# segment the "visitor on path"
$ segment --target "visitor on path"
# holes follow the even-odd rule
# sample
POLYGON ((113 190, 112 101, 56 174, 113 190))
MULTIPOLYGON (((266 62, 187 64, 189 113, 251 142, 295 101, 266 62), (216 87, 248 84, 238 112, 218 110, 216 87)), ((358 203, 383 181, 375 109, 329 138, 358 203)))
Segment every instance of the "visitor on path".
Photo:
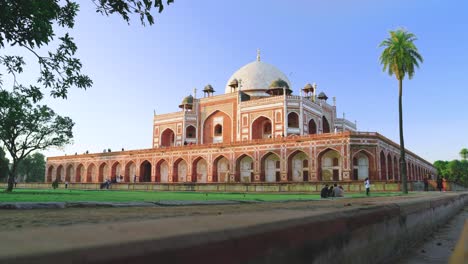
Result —
POLYGON ((423 179, 424 187, 424 191, 428 192, 426 191, 428 191, 428 186, 429 184, 427 176, 423 179))
POLYGON ((322 188, 321 193, 321 198, 327 198, 328 196, 328 184, 327 184, 322 188))
POLYGON ((366 190, 366 195, 369 196, 370 194, 370 183, 369 178, 366 178, 364 182, 364 183, 366 190))
POLYGON ((135 175, 134 174, 133 182, 136 183, 136 180, 137 176, 135 175))
POLYGON ((68 189, 68 181, 65 181, 65 189, 68 189))
POLYGON ((443 185, 443 181, 441 177, 439 176, 438 175, 437 182, 437 188, 441 193, 442 191, 443 185))

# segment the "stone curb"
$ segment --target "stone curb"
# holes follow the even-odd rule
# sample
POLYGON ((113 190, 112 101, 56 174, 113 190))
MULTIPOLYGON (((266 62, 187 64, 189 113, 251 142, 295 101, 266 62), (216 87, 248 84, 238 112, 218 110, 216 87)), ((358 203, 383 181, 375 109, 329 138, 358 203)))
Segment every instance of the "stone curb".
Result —
POLYGON ((239 204, 244 203, 244 201, 240 202, 241 201, 177 201, 167 200, 169 201, 145 202, 39 202, 35 203, 29 202, 16 202, 12 203, 4 202, 0 202, 0 210, 4 209, 8 210, 15 209, 25 210, 36 209, 54 209, 77 208, 103 208, 126 207, 152 207, 165 206, 169 207, 174 206, 189 206, 212 205, 228 205, 239 204))
POLYGON ((5 209, 19 209, 23 210, 38 209, 54 209, 77 208, 102 208, 125 207, 155 207, 160 206, 164 207, 187 206, 214 205, 224 205, 247 204, 272 203, 283 203, 305 201, 311 201, 309 200, 288 200, 268 201, 250 200, 246 201, 240 200, 217 200, 201 201, 179 200, 159 200, 161 201, 149 202, 90 202, 86 201, 80 202, 0 202, 0 210, 5 209))

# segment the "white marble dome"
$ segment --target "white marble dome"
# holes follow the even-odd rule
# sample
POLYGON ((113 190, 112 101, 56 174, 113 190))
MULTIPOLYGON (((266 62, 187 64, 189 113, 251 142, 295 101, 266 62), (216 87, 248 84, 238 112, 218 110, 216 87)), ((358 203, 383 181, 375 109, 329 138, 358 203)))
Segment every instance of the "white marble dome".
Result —
POLYGON ((255 94, 259 95, 264 93, 269 87, 272 82, 278 79, 282 79, 288 83, 289 87, 292 87, 286 75, 273 65, 263 62, 259 60, 259 59, 242 67, 233 74, 229 79, 226 84, 225 93, 231 93, 232 89, 229 85, 234 79, 241 80, 241 91, 250 91, 255 94))

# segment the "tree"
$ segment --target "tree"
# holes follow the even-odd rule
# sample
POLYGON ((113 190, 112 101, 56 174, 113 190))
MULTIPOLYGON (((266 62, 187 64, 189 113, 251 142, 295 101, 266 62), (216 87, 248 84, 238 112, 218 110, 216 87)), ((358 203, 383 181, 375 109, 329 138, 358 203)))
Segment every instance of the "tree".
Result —
POLYGON ((6 179, 8 175, 9 171, 9 160, 5 157, 5 153, 3 149, 4 148, 0 148, 0 181, 4 182, 3 181, 3 179, 6 179))
POLYGON ((466 161, 468 157, 468 149, 466 148, 462 148, 460 152, 461 153, 459 153, 462 158, 462 159, 466 161))
POLYGON ((400 145, 400 173, 402 181, 403 193, 408 193, 405 152, 403 130, 403 110, 402 103, 403 81, 406 75, 408 79, 412 79, 415 72, 415 68, 419 67, 419 63, 424 61, 423 59, 414 43, 417 39, 415 35, 403 29, 398 29, 395 31, 390 31, 390 37, 384 40, 378 47, 385 47, 385 48, 380 57, 380 62, 383 66, 383 71, 388 73, 391 77, 394 74, 399 84, 399 123, 400 145))
POLYGON ((50 147, 60 147, 71 142, 73 137, 72 130, 74 123, 70 118, 57 115, 53 110, 44 105, 34 104, 32 99, 18 92, 0 91, 0 143, 9 153, 12 159, 12 165, 9 174, 7 191, 12 191, 19 164, 32 152, 38 150, 46 149, 50 147))
POLYGON ((31 155, 29 155, 22 160, 18 165, 17 174, 19 176, 24 176, 23 180, 26 182, 43 182, 45 177, 45 167, 46 163, 45 160, 45 156, 40 153, 36 152, 31 155))
MULTIPOLYGON (((62 146, 71 140, 73 123, 69 118, 56 115, 53 110, 44 105, 37 104, 45 97, 45 91, 49 90, 50 97, 66 99, 69 89, 73 87, 84 89, 91 87, 93 81, 86 75, 81 73, 82 65, 81 61, 75 56, 77 48, 72 37, 67 33, 58 38, 59 42, 55 51, 47 51, 42 54, 38 49, 51 43, 54 39, 56 26, 70 29, 74 27, 76 14, 79 10, 79 5, 74 0, 39 0, 5 1, 0 0, 0 49, 10 46, 15 46, 23 48, 32 54, 36 58, 39 65, 39 76, 35 82, 24 84, 19 84, 17 76, 22 73, 25 66, 25 61, 22 56, 2 52, 0 56, 0 65, 4 66, 6 72, 12 79, 12 87, 4 87, 3 82, 3 73, 0 73, 0 141, 9 153, 13 160, 12 167, 9 173, 7 191, 11 191, 19 163, 34 150, 44 149, 53 146, 62 146)), ((155 22, 151 12, 156 7, 161 13, 164 7, 162 0, 91 0, 96 6, 96 11, 106 15, 115 14, 120 14, 125 21, 130 22, 130 15, 135 14, 139 15, 142 25, 146 20, 150 25, 155 22)), ((174 0, 167 0, 168 5, 174 0)))
POLYGON ((448 161, 447 161, 437 160, 439 161, 435 161, 433 165, 437 170, 437 175, 441 176, 445 178, 448 178, 449 173, 448 168, 448 161))
MULTIPOLYGON (((17 82, 17 75, 22 73, 25 63, 23 56, 5 55, 0 55, 0 64, 4 65, 7 71, 13 78, 13 88, 31 97, 35 103, 44 97, 43 88, 50 89, 50 95, 55 98, 67 98, 68 88, 75 87, 86 89, 92 86, 92 81, 87 75, 81 74, 82 64, 80 60, 74 56, 78 48, 68 33, 58 38, 60 42, 56 51, 49 51, 46 56, 39 54, 35 49, 48 44, 54 39, 54 24, 69 29, 74 28, 75 18, 80 6, 76 2, 69 0, 65 1, 55 0, 27 0, 23 1, 0 1, 0 49, 7 45, 23 47, 37 58, 40 70, 39 77, 36 84, 23 85, 17 82)), ((129 22, 131 14, 139 14, 142 25, 147 21, 150 25, 154 23, 154 19, 151 13, 152 8, 158 8, 161 13, 164 7, 161 0, 156 0, 153 5, 151 0, 92 0, 96 6, 96 11, 106 15, 117 13, 121 15, 123 19, 129 22)), ((2 79, 0 73, 0 89, 4 90, 2 79)), ((168 0, 167 4, 172 3, 174 0, 168 0)))

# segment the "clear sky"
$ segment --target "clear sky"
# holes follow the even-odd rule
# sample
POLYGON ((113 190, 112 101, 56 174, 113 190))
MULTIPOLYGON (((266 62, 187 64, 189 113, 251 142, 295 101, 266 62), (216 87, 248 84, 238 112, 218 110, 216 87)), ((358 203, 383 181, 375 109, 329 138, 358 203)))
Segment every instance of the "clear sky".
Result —
MULTIPOLYGON (((223 92, 228 78, 240 67, 256 59, 256 48, 261 48, 262 61, 275 65, 289 77, 295 94, 307 83, 317 82, 319 91, 324 91, 330 98, 336 95, 338 116, 345 112, 348 119, 357 121, 359 131, 376 131, 398 143, 398 84, 395 78, 384 73, 378 59, 382 49, 377 46, 387 36, 389 30, 404 27, 418 36, 416 44, 425 60, 413 79, 404 81, 404 118, 405 140, 407 148, 432 162, 439 159, 448 160, 459 158, 458 152, 463 147, 468 147, 468 119, 467 114, 468 90, 468 0, 393 0, 389 1, 359 0, 296 1, 248 0, 227 1, 211 0, 176 0, 160 14, 156 14, 156 23, 152 26, 142 27, 136 16, 129 26, 118 16, 104 17, 97 13, 91 0, 80 0, 81 10, 71 33, 79 47, 78 54, 84 65, 84 72, 90 75, 94 82, 93 87, 86 91, 75 89, 70 92, 68 100, 55 99, 47 102, 60 114, 70 116, 75 122, 74 143, 62 149, 50 149, 44 153, 49 156, 89 152, 101 152, 109 147, 113 150, 150 148, 152 143, 152 127, 153 111, 164 113, 178 111, 179 102, 196 87, 200 90, 209 82, 219 94, 223 92)), ((37 77, 37 68, 30 66, 33 70, 22 75, 23 81, 37 77)))

